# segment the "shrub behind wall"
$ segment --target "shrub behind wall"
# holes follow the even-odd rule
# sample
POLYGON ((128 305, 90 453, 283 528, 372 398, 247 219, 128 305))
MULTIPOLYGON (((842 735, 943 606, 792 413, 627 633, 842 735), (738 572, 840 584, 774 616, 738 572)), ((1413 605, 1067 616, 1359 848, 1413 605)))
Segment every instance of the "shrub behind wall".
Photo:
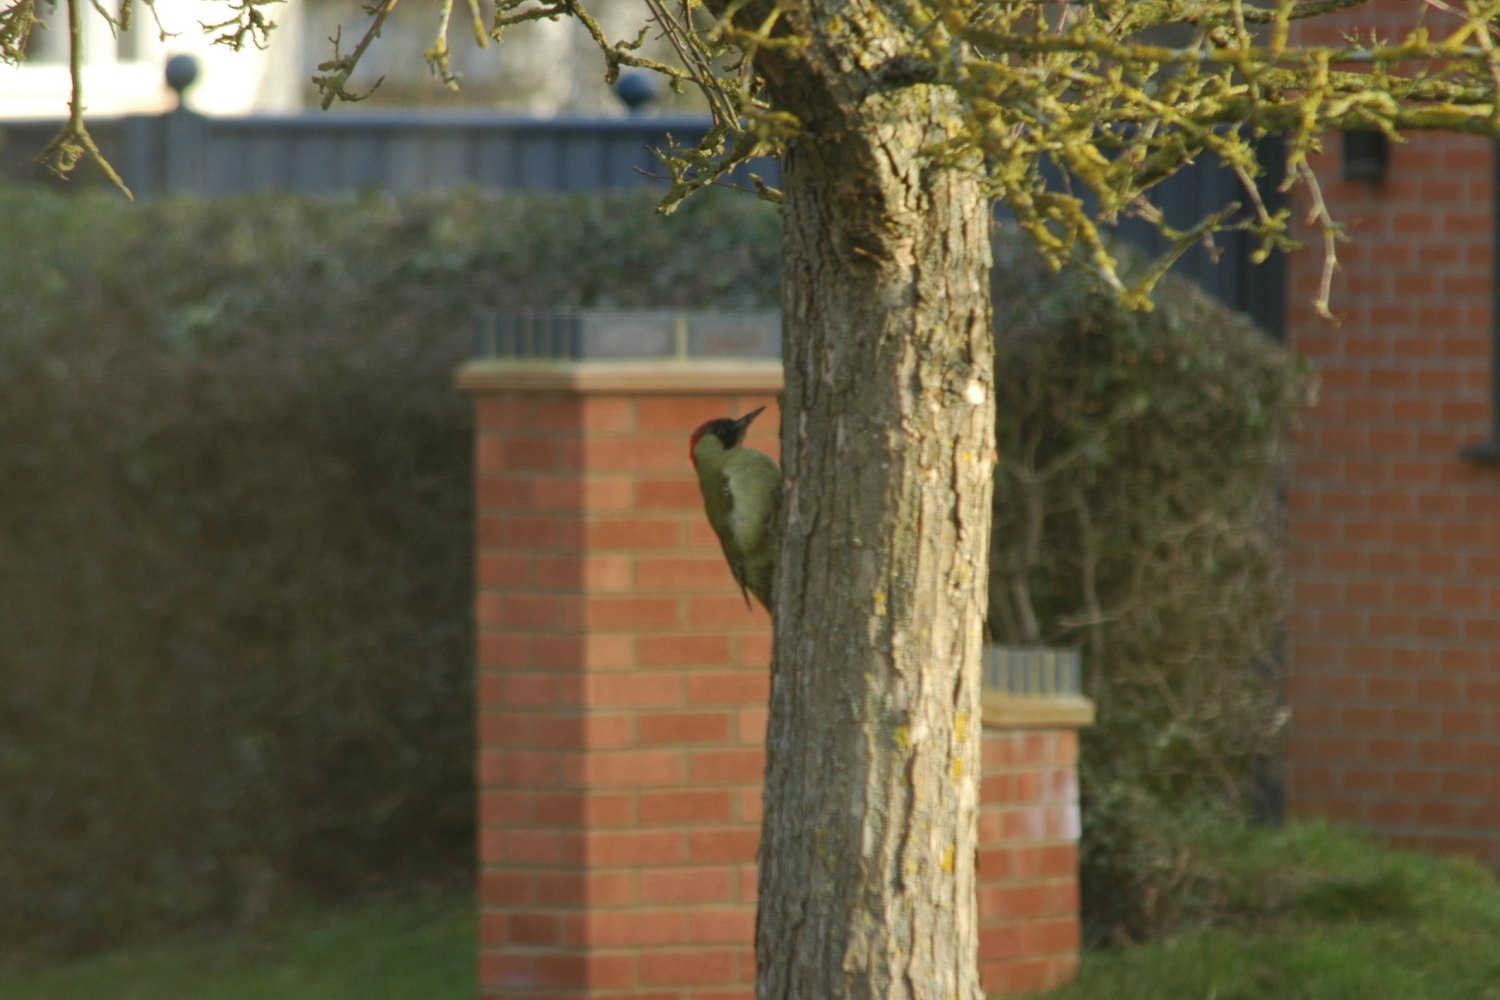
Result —
POLYGON ((0 593, 0 942, 88 947, 173 924, 253 920, 291 890, 339 894, 467 870, 472 844, 470 403, 451 388, 473 308, 571 305, 757 304, 775 299, 775 216, 750 199, 705 198, 662 226, 643 197, 493 202, 469 197, 399 205, 383 199, 330 205, 273 198, 128 206, 106 196, 67 200, 2 190, 0 197, 0 593))
POLYGON ((998 450, 990 603, 990 628, 1002 642, 1079 646, 1099 721, 1082 735, 1080 769, 1083 815, 1081 886, 1089 940, 1153 936, 1169 929, 1190 905, 1197 846, 1204 825, 1240 822, 1257 811, 1263 778, 1276 771, 1282 721, 1276 643, 1285 594, 1281 499, 1292 425, 1313 384, 1302 366, 1253 326, 1182 280, 1162 284, 1153 312, 1124 313, 1109 294, 1077 274, 1055 275, 1030 255, 999 247, 993 284, 1001 330, 997 343, 998 450))

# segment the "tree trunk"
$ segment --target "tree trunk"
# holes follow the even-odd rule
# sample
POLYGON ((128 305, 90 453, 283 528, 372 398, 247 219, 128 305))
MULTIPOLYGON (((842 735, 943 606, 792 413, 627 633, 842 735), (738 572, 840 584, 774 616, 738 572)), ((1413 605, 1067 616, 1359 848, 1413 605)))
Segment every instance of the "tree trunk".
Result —
POLYGON ((989 209, 970 171, 934 163, 930 150, 963 125, 956 99, 940 88, 918 85, 850 92, 848 67, 808 71, 808 53, 800 51, 798 72, 775 79, 778 105, 797 112, 803 128, 783 159, 786 361, 782 454, 786 472, 757 922, 758 994, 763 999, 978 1000, 975 857, 980 749, 979 669, 987 574, 994 447, 993 348, 988 290, 989 209))

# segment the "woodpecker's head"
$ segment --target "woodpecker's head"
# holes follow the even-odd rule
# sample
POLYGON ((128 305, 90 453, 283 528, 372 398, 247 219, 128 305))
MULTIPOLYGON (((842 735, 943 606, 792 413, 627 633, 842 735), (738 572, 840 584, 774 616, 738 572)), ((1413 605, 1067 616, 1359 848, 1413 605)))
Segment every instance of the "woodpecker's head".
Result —
POLYGON ((737 419, 724 417, 708 421, 698 427, 691 435, 689 447, 690 457, 696 470, 702 457, 713 454, 721 454, 741 445, 752 422, 766 408, 762 406, 737 419))

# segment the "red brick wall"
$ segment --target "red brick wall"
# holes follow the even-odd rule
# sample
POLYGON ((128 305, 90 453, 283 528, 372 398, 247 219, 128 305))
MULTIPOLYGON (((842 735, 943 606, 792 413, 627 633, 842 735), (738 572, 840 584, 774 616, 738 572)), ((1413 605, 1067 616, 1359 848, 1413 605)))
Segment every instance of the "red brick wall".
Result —
MULTIPOLYGON (((754 983, 753 926, 770 645, 769 619, 759 607, 747 611, 706 522, 687 456, 688 432, 706 419, 774 404, 771 390, 710 392, 509 388, 478 373, 463 377, 476 396, 479 833, 481 992, 491 1000, 581 997, 639 1000, 750 1000, 754 983)), ((1078 944, 1076 734, 1069 730, 985 731, 980 874, 981 962, 991 993, 1053 986, 1074 974, 1078 944)), ((754 427, 751 444, 776 453, 775 420, 754 427)))
MULTIPOLYGON (((1312 239, 1292 263, 1290 341, 1321 373, 1320 400, 1306 420, 1289 497, 1293 610, 1289 625, 1288 695, 1293 712, 1288 750, 1290 810, 1383 832, 1402 842, 1500 860, 1500 469, 1462 459, 1460 448, 1487 439, 1490 416, 1492 206, 1490 142, 1468 136, 1420 135, 1392 148, 1388 178, 1379 186, 1340 182, 1340 137, 1331 136, 1319 165, 1330 209, 1349 225, 1331 305, 1343 322, 1332 326, 1311 313, 1322 252, 1312 239)), ((1384 2, 1343 16, 1344 26, 1380 23, 1389 37, 1417 4, 1384 2)))
POLYGON ((1072 729, 1002 730, 986 729, 983 749, 977 888, 982 985, 990 996, 1047 989, 1071 981, 1076 973, 1080 940, 1078 872, 1079 805, 1077 775, 1078 736, 1072 729))

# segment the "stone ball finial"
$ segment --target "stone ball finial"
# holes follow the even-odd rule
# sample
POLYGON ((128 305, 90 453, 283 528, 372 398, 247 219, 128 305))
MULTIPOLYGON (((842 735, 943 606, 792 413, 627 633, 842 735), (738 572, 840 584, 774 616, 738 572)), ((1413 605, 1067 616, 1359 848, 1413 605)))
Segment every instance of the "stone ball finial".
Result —
POLYGON ((188 54, 177 54, 166 60, 164 73, 166 83, 177 95, 179 107, 185 106, 185 93, 200 77, 200 62, 195 56, 188 54))
POLYGON ((616 82, 613 89, 615 96, 634 114, 641 112, 645 106, 655 101, 659 95, 657 83, 653 74, 641 71, 622 73, 616 82))

